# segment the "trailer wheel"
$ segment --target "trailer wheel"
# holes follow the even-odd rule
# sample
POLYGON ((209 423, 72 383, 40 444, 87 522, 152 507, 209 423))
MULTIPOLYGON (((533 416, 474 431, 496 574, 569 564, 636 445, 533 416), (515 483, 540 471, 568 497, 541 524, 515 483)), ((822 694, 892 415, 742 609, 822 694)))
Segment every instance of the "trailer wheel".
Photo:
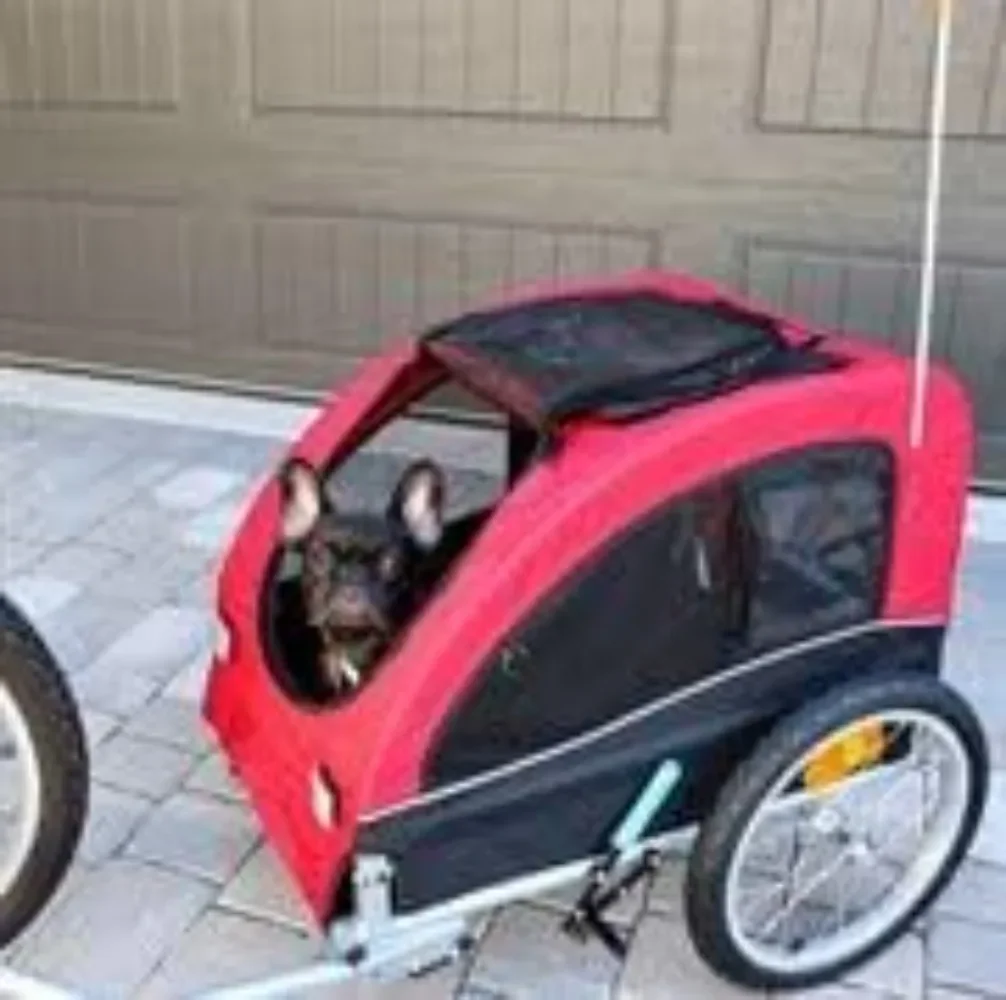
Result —
POLYGON ((41 638, 11 604, 0 597, 0 946, 6 945, 32 921, 52 896, 66 872, 78 843, 87 811, 89 771, 86 744, 77 708, 59 669, 41 638))
POLYGON ((776 725, 721 790, 715 809, 701 830, 689 864, 685 903, 690 931, 697 950, 718 973, 743 986, 765 989, 805 988, 828 981, 874 956, 908 929, 952 877, 972 841, 986 800, 989 764, 986 743, 975 715, 962 698, 934 677, 907 674, 877 677, 842 686, 805 706, 776 725))

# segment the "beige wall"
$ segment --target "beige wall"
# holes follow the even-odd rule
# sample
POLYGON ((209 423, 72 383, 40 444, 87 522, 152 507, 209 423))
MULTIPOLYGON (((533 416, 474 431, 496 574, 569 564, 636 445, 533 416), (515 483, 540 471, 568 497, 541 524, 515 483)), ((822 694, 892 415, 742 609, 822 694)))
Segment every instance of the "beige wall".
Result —
MULTIPOLYGON (((830 322, 858 327, 908 346, 913 325, 925 107, 933 0, 0 0, 0 351, 270 385, 321 388, 387 337, 459 309, 494 288, 525 279, 658 263, 694 269, 830 322)), ((1006 34, 1002 0, 961 0, 952 74, 950 188, 939 290, 937 345, 966 375, 979 401, 985 472, 1006 475, 1006 399, 1001 391, 1006 297, 1006 34)))

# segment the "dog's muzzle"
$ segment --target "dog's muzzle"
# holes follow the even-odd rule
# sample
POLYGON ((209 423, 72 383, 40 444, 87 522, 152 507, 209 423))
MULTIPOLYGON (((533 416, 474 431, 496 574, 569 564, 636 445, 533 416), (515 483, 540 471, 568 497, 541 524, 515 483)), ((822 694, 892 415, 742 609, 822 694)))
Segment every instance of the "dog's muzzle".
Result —
POLYGON ((357 593, 351 590, 339 590, 325 603, 311 623, 327 632, 364 633, 370 632, 386 635, 390 629, 390 624, 385 614, 363 592, 357 593))

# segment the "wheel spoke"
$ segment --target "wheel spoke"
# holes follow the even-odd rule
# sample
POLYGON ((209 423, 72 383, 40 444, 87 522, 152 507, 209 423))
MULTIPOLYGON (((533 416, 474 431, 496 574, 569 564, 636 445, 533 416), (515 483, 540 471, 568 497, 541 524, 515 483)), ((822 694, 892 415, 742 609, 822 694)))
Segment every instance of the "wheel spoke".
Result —
POLYGON ((905 767, 893 778, 891 783, 875 804, 873 808, 873 818, 876 819, 880 814, 882 810, 903 787, 906 780, 918 773, 915 769, 905 767))
POLYGON ((784 891, 786 887, 786 881, 779 880, 766 886, 762 885, 757 885, 746 890, 746 903, 743 924, 748 925, 758 922, 756 918, 759 910, 763 906, 777 894, 784 891), (755 897, 754 903, 750 903, 751 897, 755 897))
POLYGON ((822 869, 796 892, 788 897, 785 907, 769 923, 765 929, 769 932, 789 913, 793 911, 800 903, 812 896, 814 892, 839 872, 849 858, 851 848, 845 847, 839 854, 833 862, 822 869))
POLYGON ((851 871, 846 877, 837 880, 836 918, 836 931, 840 931, 845 925, 845 918, 847 906, 846 892, 848 883, 852 877, 851 871))

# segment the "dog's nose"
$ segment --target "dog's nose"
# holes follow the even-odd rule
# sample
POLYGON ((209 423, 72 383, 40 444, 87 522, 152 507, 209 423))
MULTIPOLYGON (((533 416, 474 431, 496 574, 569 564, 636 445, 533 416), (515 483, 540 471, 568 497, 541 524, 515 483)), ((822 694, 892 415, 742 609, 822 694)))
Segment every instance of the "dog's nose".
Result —
POLYGON ((367 595, 363 588, 356 586, 349 586, 340 589, 337 596, 336 605, 340 612, 355 615, 364 611, 368 604, 367 595))

